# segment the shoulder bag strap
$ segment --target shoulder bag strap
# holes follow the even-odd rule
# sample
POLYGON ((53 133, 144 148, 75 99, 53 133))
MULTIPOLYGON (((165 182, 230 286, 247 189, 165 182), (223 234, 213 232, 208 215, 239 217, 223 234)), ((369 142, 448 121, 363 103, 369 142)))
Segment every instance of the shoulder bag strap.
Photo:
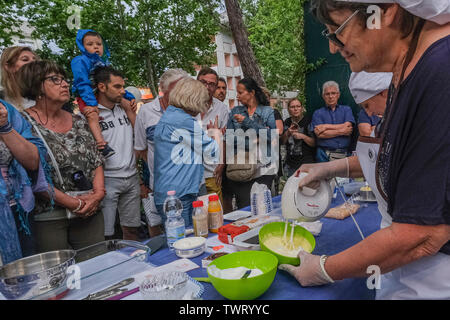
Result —
POLYGON ((40 138, 43 142, 46 148, 56 172, 58 178, 60 183, 63 190, 66 191, 61 173, 60 172, 59 167, 53 153, 48 145, 41 132, 28 113, 26 111, 24 112, 30 123, 34 128, 40 138))

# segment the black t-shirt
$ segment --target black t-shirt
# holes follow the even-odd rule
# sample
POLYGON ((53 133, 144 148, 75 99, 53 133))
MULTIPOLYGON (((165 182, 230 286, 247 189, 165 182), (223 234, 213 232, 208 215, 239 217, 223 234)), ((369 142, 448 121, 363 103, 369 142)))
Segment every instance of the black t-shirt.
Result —
POLYGON ((282 117, 280 113, 277 109, 274 109, 274 113, 275 121, 280 120, 282 120, 282 117))
MULTIPOLYGON (((393 218, 393 222, 429 226, 444 224, 450 225, 450 36, 436 42, 427 50, 411 73, 400 86, 398 96, 392 105, 388 105, 384 135, 384 139, 377 168, 380 185, 388 197, 389 213, 393 218)), ((450 241, 439 251, 450 255, 450 241)))
MULTIPOLYGON (((290 136, 286 143, 286 150, 287 154, 286 159, 286 163, 291 167, 299 167, 303 164, 308 163, 314 163, 315 152, 315 148, 311 147, 302 140, 297 140, 290 136)), ((311 121, 310 117, 305 115, 302 119, 298 124, 299 125, 298 132, 302 133, 310 137, 313 137, 313 133, 309 129, 311 121)), ((284 133, 291 127, 292 123, 292 118, 288 118, 284 123, 284 133)))
MULTIPOLYGON (((282 170, 282 165, 281 148, 281 144, 279 144, 279 165, 278 176, 282 176, 283 171, 282 170)), ((274 113, 275 121, 281 120, 282 121, 283 121, 282 117, 281 113, 276 109, 274 107, 274 113)), ((284 126, 284 122, 283 122, 283 126, 284 126)))

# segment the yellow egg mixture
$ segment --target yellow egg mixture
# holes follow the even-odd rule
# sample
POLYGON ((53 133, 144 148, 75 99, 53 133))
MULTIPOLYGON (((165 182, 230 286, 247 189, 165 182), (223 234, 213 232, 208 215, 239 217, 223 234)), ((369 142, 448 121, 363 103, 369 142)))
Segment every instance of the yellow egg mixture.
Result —
POLYGON ((264 240, 264 244, 271 250, 283 256, 295 258, 298 256, 299 251, 304 250, 302 251, 310 252, 312 251, 312 247, 310 243, 304 238, 300 237, 294 237, 292 243, 289 237, 285 238, 281 235, 271 235, 264 240))

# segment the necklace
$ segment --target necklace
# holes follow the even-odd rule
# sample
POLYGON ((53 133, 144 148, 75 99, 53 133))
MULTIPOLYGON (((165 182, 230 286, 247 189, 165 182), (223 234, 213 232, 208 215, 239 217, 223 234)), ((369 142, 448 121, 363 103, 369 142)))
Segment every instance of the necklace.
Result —
POLYGON ((32 110, 36 115, 38 119, 40 124, 44 126, 46 126, 47 125, 49 120, 48 115, 47 117, 47 121, 44 125, 44 123, 41 119, 38 112, 33 108, 35 107, 31 108, 31 112, 32 110))
POLYGON ((52 131, 56 130, 56 132, 59 132, 55 129, 57 129, 58 125, 58 123, 62 123, 56 119, 50 119, 47 114, 47 121, 44 123, 41 118, 38 111, 33 108, 31 108, 29 109, 35 113, 33 114, 36 114, 39 124, 46 128, 50 129, 50 131, 52 131))

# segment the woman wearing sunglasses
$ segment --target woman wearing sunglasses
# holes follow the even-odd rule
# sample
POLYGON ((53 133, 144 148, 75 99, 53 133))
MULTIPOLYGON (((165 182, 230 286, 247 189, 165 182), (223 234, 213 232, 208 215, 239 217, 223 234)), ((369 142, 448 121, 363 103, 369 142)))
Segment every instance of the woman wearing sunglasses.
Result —
MULTIPOLYGON (((394 72, 385 115, 375 134, 374 145, 378 143, 375 153, 373 168, 378 192, 386 202, 386 206, 378 206, 382 216, 381 229, 349 249, 329 257, 311 255, 303 252, 299 254, 302 263, 300 267, 280 266, 290 273, 304 286, 322 285, 347 278, 368 277, 369 266, 378 266, 382 274, 377 299, 448 299, 450 295, 450 75, 450 0, 430 1, 403 2, 396 5, 394 1, 358 0, 358 4, 351 1, 313 0, 312 5, 315 16, 326 25, 331 53, 339 53, 347 60, 353 72, 394 72), (368 28, 368 5, 378 4, 380 28, 368 28)), ((300 187, 314 184, 321 180, 336 177, 355 177, 361 175, 361 166, 356 156, 323 164, 301 166, 300 171, 310 173, 300 183, 300 187)))

